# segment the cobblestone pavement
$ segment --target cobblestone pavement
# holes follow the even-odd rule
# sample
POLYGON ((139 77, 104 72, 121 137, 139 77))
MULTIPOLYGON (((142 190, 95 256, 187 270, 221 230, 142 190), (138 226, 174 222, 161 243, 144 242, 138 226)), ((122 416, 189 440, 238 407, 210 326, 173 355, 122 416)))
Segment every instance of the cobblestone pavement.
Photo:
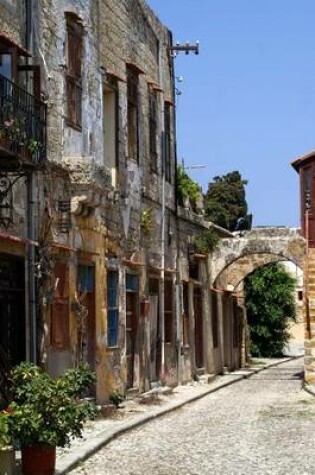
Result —
POLYGON ((298 359, 266 370, 247 379, 211 394, 200 400, 131 431, 112 442, 71 472, 72 475, 179 475, 268 475, 315 475, 315 398, 301 389, 301 375, 303 359, 298 359))

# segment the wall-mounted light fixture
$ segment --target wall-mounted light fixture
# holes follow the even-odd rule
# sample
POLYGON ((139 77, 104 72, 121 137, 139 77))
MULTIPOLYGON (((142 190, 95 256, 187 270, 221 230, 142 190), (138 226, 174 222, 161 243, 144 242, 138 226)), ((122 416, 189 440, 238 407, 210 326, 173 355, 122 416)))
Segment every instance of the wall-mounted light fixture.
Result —
POLYGON ((187 55, 191 52, 195 53, 197 56, 199 53, 199 41, 196 41, 195 45, 191 45, 188 41, 184 44, 179 44, 178 42, 174 45, 169 48, 171 56, 175 58, 178 54, 178 53, 183 52, 187 55))

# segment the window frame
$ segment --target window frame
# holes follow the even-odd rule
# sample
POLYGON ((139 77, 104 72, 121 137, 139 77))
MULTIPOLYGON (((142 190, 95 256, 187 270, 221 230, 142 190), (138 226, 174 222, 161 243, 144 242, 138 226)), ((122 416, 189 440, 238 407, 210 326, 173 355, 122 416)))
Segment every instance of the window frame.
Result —
POLYGON ((158 127, 158 101, 157 92, 155 91, 149 86, 149 101, 148 99, 149 107, 149 141, 150 163, 150 167, 151 171, 157 173, 158 169, 158 149, 157 145, 158 145, 157 141, 158 127))
POLYGON ((83 27, 81 19, 75 15, 67 13, 66 16, 66 45, 67 57, 66 80, 67 124, 71 127, 81 131, 82 129, 82 102, 83 96, 82 92, 83 64, 83 27))
POLYGON ((103 142, 104 146, 103 157, 103 162, 106 168, 110 168, 111 176, 111 183, 114 188, 117 184, 118 179, 119 161, 119 155, 118 151, 119 143, 119 94, 118 81, 115 77, 108 75, 107 79, 103 83, 103 142), (106 138, 109 134, 108 130, 108 126, 106 126, 106 109, 105 104, 106 96, 112 97, 114 102, 113 108, 114 132, 113 137, 114 145, 114 157, 106 155, 106 138), (115 169, 115 172, 112 170, 115 169))
POLYGON ((164 103, 164 166, 164 170, 165 180, 170 183, 172 182, 172 148, 171 125, 171 105, 167 100, 164 103))
POLYGON ((130 66, 127 65, 127 144, 128 158, 134 160, 139 164, 139 72, 130 66))

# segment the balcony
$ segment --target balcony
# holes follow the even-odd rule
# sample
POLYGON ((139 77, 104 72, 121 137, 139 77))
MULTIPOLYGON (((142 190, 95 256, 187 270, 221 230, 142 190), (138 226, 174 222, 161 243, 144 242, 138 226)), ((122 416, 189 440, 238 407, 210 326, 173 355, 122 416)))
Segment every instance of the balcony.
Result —
POLYGON ((0 170, 5 169, 14 169, 19 167, 28 168, 40 167, 44 163, 46 156, 46 105, 34 96, 30 94, 25 90, 0 74, 0 170))

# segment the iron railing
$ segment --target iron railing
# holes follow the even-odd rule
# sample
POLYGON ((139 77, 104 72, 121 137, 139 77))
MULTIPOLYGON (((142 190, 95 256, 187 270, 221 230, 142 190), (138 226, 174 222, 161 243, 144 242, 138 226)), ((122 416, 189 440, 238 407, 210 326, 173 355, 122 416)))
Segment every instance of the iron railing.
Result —
POLYGON ((0 156, 4 155, 8 158, 17 159, 32 165, 41 165, 45 159, 46 155, 46 105, 41 101, 0 74, 0 156))

